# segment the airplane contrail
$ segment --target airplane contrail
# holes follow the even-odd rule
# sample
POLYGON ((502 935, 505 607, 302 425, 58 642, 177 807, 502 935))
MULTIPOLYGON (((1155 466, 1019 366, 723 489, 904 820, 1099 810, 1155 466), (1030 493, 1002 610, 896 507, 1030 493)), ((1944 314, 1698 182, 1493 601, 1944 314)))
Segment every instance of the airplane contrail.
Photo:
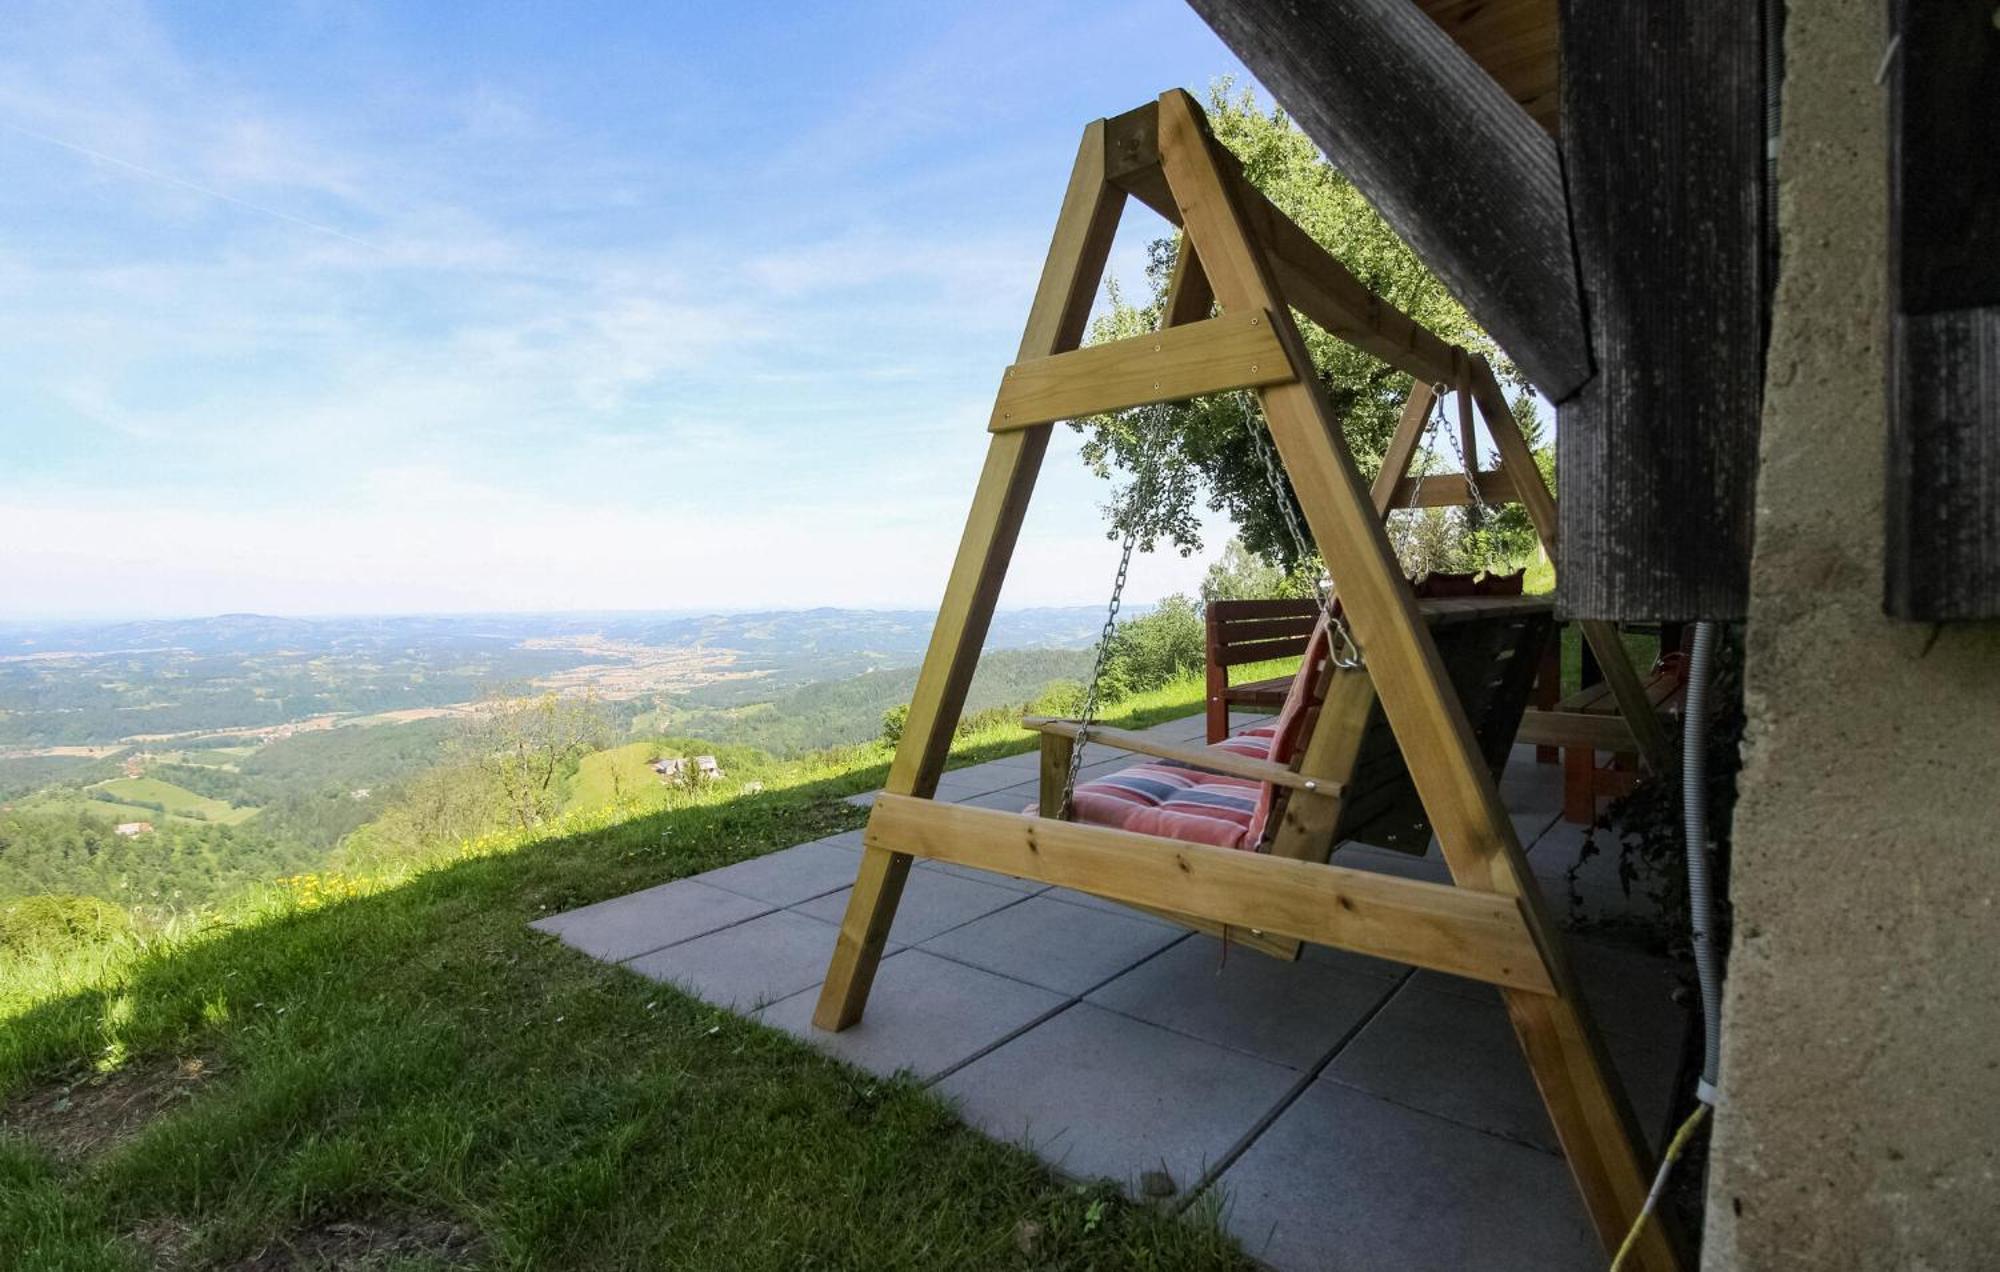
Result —
POLYGON ((112 165, 138 175, 179 187, 259 213, 341 239, 373 251, 383 251, 377 245, 331 226, 273 208, 267 207, 209 187, 0 119, 0 127, 23 136, 70 151, 96 161, 112 165))

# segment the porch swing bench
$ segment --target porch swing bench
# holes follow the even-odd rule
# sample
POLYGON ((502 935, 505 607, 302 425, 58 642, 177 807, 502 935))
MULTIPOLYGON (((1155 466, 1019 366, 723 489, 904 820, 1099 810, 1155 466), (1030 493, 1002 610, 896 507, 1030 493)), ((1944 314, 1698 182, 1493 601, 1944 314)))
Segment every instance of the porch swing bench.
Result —
MULTIPOLYGON (((1458 395, 1467 487, 1514 495, 1553 557, 1556 508, 1492 369, 1377 298, 1248 181, 1189 96, 1178 91, 1086 130, 1016 364, 1006 370, 989 424, 989 449, 888 781, 871 808, 858 872, 813 1017, 816 1027, 840 1031, 861 1020, 912 863, 927 858, 1039 881, 1156 912, 1283 956, 1310 942, 1482 981, 1498 987, 1588 1212, 1608 1251, 1617 1247, 1645 1205, 1651 1164, 1496 787, 1552 623, 1546 601, 1518 596, 1416 597, 1398 565, 1383 520, 1405 491, 1415 507, 1438 479, 1406 476, 1437 398, 1458 395), (1289 488, 1339 593, 1322 596, 1309 652, 1270 731, 1187 749, 1091 723, 1089 696, 1080 722, 1031 719, 1043 742, 1039 807, 1017 813, 933 799, 1054 423, 1148 404, 1252 390, 1251 438, 1289 488), (1412 378, 1414 387, 1373 492, 1364 486, 1293 319, 1293 311, 1412 378), (1079 349, 1123 205, 1131 198, 1149 205, 1182 229, 1181 246, 1159 331, 1079 349), (1433 883, 1330 861, 1348 838, 1422 852, 1434 834, 1453 882, 1433 883), (1139 777, 1077 784, 1078 742, 1114 745, 1158 761, 1139 777), (1495 472, 1476 471, 1473 403, 1500 458, 1495 472)), ((1665 744, 1614 631, 1582 624, 1648 758, 1665 744)), ((1678 1255, 1656 1222, 1635 1237, 1630 1268, 1675 1269, 1678 1255)), ((1305 540, 1288 496, 1279 500, 1295 538, 1305 540)))
MULTIPOLYGON (((1322 721, 1324 703, 1349 696, 1341 677, 1364 677, 1366 672, 1332 665, 1324 622, 1315 628, 1276 720, 1206 746, 1180 745, 1075 720, 1030 716, 1022 724, 1041 736, 1043 788, 1031 813, 1188 842, 1325 864, 1342 843, 1359 842, 1422 856, 1430 847, 1431 825, 1381 706, 1369 693, 1367 711, 1322 721), (1064 790, 1075 747, 1084 742, 1147 757, 1142 763, 1064 790), (1350 733, 1317 750, 1309 744, 1319 728, 1350 733), (1308 753, 1335 767, 1301 772, 1308 753)), ((1496 781, 1503 769, 1534 680, 1538 654, 1552 631, 1552 607, 1546 599, 1516 595, 1419 597, 1417 607, 1465 709, 1487 769, 1496 781)), ((1297 958, 1301 941, 1142 905, 1143 910, 1276 957, 1297 958)))

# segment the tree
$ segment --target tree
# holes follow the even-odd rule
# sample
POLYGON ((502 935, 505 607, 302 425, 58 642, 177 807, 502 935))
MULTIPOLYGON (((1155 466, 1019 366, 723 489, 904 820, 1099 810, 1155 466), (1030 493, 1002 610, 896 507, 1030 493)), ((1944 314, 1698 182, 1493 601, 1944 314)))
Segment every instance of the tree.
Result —
POLYGON ((1284 598, 1310 598, 1314 593, 1310 581, 1299 574, 1289 574, 1280 566, 1273 564, 1251 552, 1240 537, 1233 537, 1225 544, 1220 556, 1208 566, 1199 592, 1204 605, 1219 600, 1254 600, 1284 598))
POLYGON ((572 773, 583 756, 603 746, 610 731, 605 714, 593 695, 565 697, 549 691, 536 696, 517 696, 502 690, 485 694, 467 720, 459 741, 461 752, 484 772, 510 820, 526 829, 558 811, 564 780, 572 773))
MULTIPOLYGON (((1303 568, 1270 482, 1249 437, 1245 394, 1227 394, 1078 421, 1086 463, 1108 480, 1115 470, 1141 478, 1156 460, 1165 471, 1144 500, 1121 499, 1108 508, 1113 538, 1134 530, 1146 551, 1165 539, 1185 556, 1202 548, 1195 502, 1205 494, 1209 508, 1229 514, 1249 552, 1294 574, 1303 568)), ((1364 285, 1445 339, 1487 356, 1503 384, 1526 387, 1520 374, 1349 182, 1320 156, 1309 139, 1278 109, 1265 114, 1251 90, 1234 93, 1226 77, 1211 87, 1207 112, 1216 137, 1241 159, 1247 176, 1283 211, 1352 271, 1364 285)), ((1411 379, 1306 322, 1301 330, 1316 371, 1364 477, 1373 480, 1410 388, 1411 379)), ((1140 334, 1157 328, 1175 253, 1176 241, 1165 237, 1150 243, 1146 273, 1150 292, 1144 304, 1129 303, 1114 279, 1107 283, 1108 310, 1092 326, 1093 343, 1140 334)), ((1524 398, 1516 404, 1516 417, 1534 421, 1532 405, 1524 398)), ((1510 529, 1527 528, 1519 509, 1509 509, 1510 529)), ((1280 473, 1286 501, 1297 503, 1280 473)))

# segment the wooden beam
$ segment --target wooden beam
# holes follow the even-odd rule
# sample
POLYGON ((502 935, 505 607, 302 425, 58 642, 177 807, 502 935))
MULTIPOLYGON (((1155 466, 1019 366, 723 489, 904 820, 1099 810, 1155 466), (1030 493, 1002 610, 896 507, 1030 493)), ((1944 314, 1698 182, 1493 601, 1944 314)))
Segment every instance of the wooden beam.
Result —
POLYGON ((1162 328, 1171 328, 1197 322, 1209 318, 1214 304, 1213 292, 1201 267, 1199 259, 1183 233, 1179 239, 1161 322, 1162 328))
POLYGON ((1068 789, 1069 774, 1075 749, 1075 738, 1052 732, 1044 732, 1040 739, 1038 773, 1038 808, 1043 817, 1057 819, 1064 817, 1068 810, 1065 806, 1068 789))
MULTIPOLYGON (((1643 1138, 1592 1023, 1477 740, 1399 567, 1334 416, 1310 377, 1259 390, 1264 414, 1321 553, 1334 576, 1377 694, 1457 885, 1517 899, 1558 992, 1555 998, 1508 989, 1502 994, 1586 1207, 1607 1250, 1616 1248, 1644 1203, 1652 1176, 1640 1148, 1643 1138)), ((1164 171, 1222 308, 1270 312, 1295 367, 1312 365, 1216 156, 1218 149, 1195 102, 1184 92, 1162 95, 1159 144, 1164 171)), ((1679 1264, 1656 1225, 1638 1243, 1634 1268, 1669 1269, 1679 1264)))
MULTIPOLYGON (((1358 278, 1240 176, 1237 181, 1251 207, 1250 219, 1270 255, 1271 266, 1290 306, 1333 336, 1426 383, 1449 377, 1451 346, 1389 302, 1372 293, 1358 278)), ((1158 167, 1128 175, 1129 192, 1178 225, 1180 217, 1158 167)))
POLYGON ((1563 143, 1577 258, 1586 290, 1598 376, 1557 409, 1563 552, 1556 562, 1560 605, 1566 615, 1606 620, 1737 619, 1746 615, 1762 392, 1766 266, 1762 209, 1766 156, 1762 4, 1739 0, 1677 0, 1669 5, 1563 0, 1563 143))
MULTIPOLYGON (((993 436, 886 787, 890 792, 928 797, 935 791, 1053 427, 1045 425, 993 436)), ((1105 123, 1101 119, 1086 127, 1018 354, 1024 359, 1073 350, 1080 344, 1111 247, 1126 195, 1105 180, 1105 123)), ((905 854, 870 848, 865 851, 813 1018, 816 1027, 838 1031, 860 1020, 911 863, 905 854)))
POLYGON ((1890 7, 1898 44, 1890 87, 1891 186, 1892 376, 1886 487, 1885 610, 1894 617, 1935 622, 2000 618, 2000 166, 1990 157, 1994 103, 2000 100, 2000 32, 1983 0, 1898 0, 1890 7))
POLYGON ((1417 0, 1426 13, 1500 85, 1541 126, 1555 136, 1559 126, 1556 0, 1417 0))
POLYGON ((1615 753, 1639 751, 1632 730, 1623 716, 1597 713, 1568 712, 1530 708, 1524 713, 1521 725, 1514 740, 1518 744, 1528 744, 1584 748, 1615 753))
POLYGON ((1336 866, 1313 864, 1095 826, 1085 826, 970 806, 885 794, 876 798, 863 844, 1078 889, 1092 895, 1299 939, 1476 979, 1534 995, 1554 990, 1516 898, 1336 866))
POLYGON ((1396 496, 1405 481, 1428 427, 1430 411, 1436 397, 1430 382, 1419 378, 1413 384, 1400 416, 1398 425, 1385 451, 1381 467, 1371 488, 1371 499, 1379 515, 1385 516, 1397 506, 1396 496))
POLYGON ((1408 0, 1189 0, 1192 6, 1238 56, 1539 388, 1556 401, 1572 395, 1592 374, 1560 165, 1554 141, 1441 29, 1408 0))
POLYGON ((993 432, 1003 432, 1064 420, 1085 418, 1127 408, 1280 382, 1294 376, 1265 314, 1238 313, 1164 328, 1160 331, 1099 344, 1056 355, 1020 361, 1007 368, 988 426, 993 432))
MULTIPOLYGON (((1397 483, 1392 493, 1391 511, 1412 507, 1424 508, 1469 506, 1474 503, 1464 473, 1430 474, 1421 478, 1406 478, 1397 483)), ((1482 498, 1488 505, 1511 501, 1514 496, 1514 485, 1503 471, 1481 471, 1475 475, 1482 498)))
MULTIPOLYGON (((1525 509, 1549 560, 1559 562, 1559 511, 1494 372, 1484 356, 1475 356, 1470 363, 1471 395, 1500 456, 1502 471, 1524 475, 1513 483, 1515 496, 1525 509)), ((1587 617, 1578 623, 1580 633, 1596 657, 1645 764, 1655 773, 1664 772, 1669 759, 1669 742, 1615 624, 1587 617)))
MULTIPOLYGON (((1284 766, 1231 752, 1169 742, 1149 734, 1092 724, 1087 741, 1124 752, 1165 759, 1225 775, 1307 791, 1319 791, 1331 795, 1340 793, 1338 783, 1322 783, 1284 766)), ((1022 722, 1023 728, 1049 736, 1076 739, 1082 729, 1079 721, 1027 715, 1022 722)))

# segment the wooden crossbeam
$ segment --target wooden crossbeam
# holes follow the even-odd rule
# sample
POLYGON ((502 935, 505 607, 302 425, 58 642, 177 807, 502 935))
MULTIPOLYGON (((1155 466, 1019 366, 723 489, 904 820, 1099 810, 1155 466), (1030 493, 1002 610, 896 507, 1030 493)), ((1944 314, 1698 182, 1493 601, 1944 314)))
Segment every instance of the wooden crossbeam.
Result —
MULTIPOLYGON (((1281 211, 1242 174, 1239 161, 1226 152, 1217 158, 1245 211, 1246 222, 1259 245, 1267 251, 1280 291, 1290 305, 1330 334, 1425 382, 1453 382, 1455 348, 1370 289, 1337 259, 1281 211)), ((1116 157, 1107 170, 1107 179, 1179 227, 1183 219, 1160 164, 1158 142, 1158 103, 1151 103, 1107 121, 1107 148, 1116 157)))
POLYGON ((1166 328, 1158 332, 1103 343, 1060 354, 1017 362, 1006 369, 988 427, 1001 432, 1155 403, 1277 383, 1293 378, 1291 365, 1273 333, 1267 314, 1236 313, 1166 328))
POLYGON ((1637 751, 1637 744, 1629 723, 1620 715, 1552 710, 1531 710, 1525 712, 1515 738, 1516 744, 1527 744, 1585 748, 1613 753, 1637 751))
MULTIPOLYGON (((1424 508, 1470 506, 1473 502, 1465 473, 1430 474, 1419 478, 1404 477, 1394 488, 1390 511, 1413 507, 1424 508)), ((1479 471, 1475 475, 1482 499, 1490 505, 1513 501, 1515 492, 1514 485, 1503 471, 1479 471)))
MULTIPOLYGON (((1094 724, 1089 728, 1089 742, 1103 744, 1116 750, 1173 761, 1228 776, 1278 785, 1291 789, 1336 795, 1341 791, 1339 783, 1323 782, 1267 760, 1257 760, 1240 754, 1169 742, 1145 733, 1094 724)), ((1080 721, 1031 715, 1023 718, 1022 728, 1075 741, 1081 731, 1080 721)))
POLYGON ((877 797, 863 843, 1076 889, 1092 895, 1278 934, 1540 994, 1554 989, 1516 898, 1343 867, 1314 864, 1105 828, 886 794, 877 797))

